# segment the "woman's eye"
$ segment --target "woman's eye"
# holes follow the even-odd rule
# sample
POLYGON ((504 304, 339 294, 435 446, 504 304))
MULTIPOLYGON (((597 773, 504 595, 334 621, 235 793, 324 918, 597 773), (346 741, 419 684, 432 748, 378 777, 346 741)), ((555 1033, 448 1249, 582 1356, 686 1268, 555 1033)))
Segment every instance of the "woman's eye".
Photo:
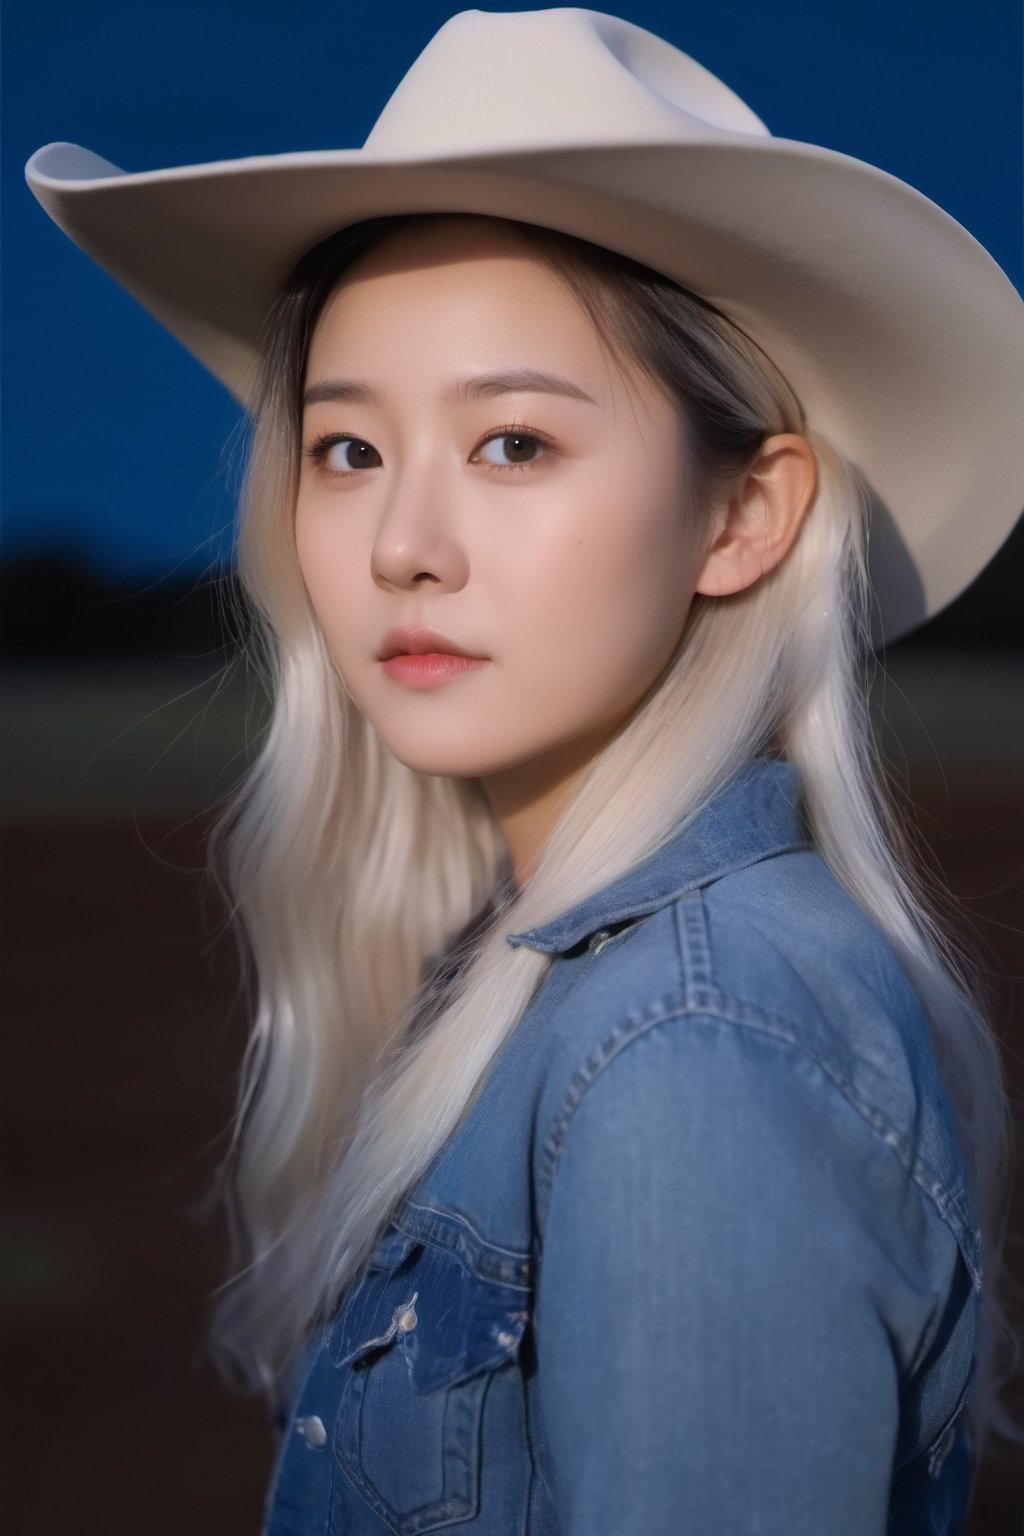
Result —
POLYGON ((379 467, 382 462, 379 452, 368 442, 356 438, 336 436, 319 440, 305 451, 316 461, 321 463, 329 472, 343 474, 361 469, 379 467))
POLYGON ((325 464, 330 469, 340 471, 379 467, 382 462, 380 455, 372 445, 363 440, 352 438, 342 438, 327 447, 324 457, 325 464))
POLYGON ((512 468, 525 467, 533 462, 545 448, 538 436, 523 432, 510 432, 506 431, 487 439, 480 448, 480 456, 491 465, 501 468, 512 468))

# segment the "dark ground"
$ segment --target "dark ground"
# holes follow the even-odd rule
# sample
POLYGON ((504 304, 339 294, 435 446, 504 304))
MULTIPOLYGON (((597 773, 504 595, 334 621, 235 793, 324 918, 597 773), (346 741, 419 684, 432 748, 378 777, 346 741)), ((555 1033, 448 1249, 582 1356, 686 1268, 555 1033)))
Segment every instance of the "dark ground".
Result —
MULTIPOLYGON (((137 742, 144 707, 123 678, 114 704, 66 672, 49 680, 41 673, 10 681, 5 767, 3 919, 4 989, 4 1362, 5 1530, 51 1536, 256 1536, 271 1447, 259 1405, 225 1395, 199 1354, 208 1297, 221 1275, 222 1231, 193 1214, 219 1153, 244 1032, 233 947, 213 891, 203 878, 204 804, 215 778, 237 772, 237 710, 207 759, 181 736, 154 762, 177 728, 176 706, 211 720, 205 698, 165 686, 148 747, 137 742), (59 782, 71 791, 58 806, 52 787, 59 782), (128 735, 117 736, 119 709, 128 735)), ((945 737, 927 723, 928 686, 948 694, 955 669, 932 662, 916 693, 918 723, 942 758, 909 765, 909 786, 941 868, 976 925, 999 993, 999 1029, 1023 1139, 1024 822, 1020 742, 995 759, 977 721, 953 723, 945 737)), ((1024 1504, 1020 1468, 1009 1459, 986 1462, 977 1483, 968 1536, 1020 1536, 1024 1504)), ((1016 1185, 1012 1260, 1024 1285, 1024 1180, 1016 1185)), ((988 701, 983 716, 1005 743, 1006 717, 988 701)))

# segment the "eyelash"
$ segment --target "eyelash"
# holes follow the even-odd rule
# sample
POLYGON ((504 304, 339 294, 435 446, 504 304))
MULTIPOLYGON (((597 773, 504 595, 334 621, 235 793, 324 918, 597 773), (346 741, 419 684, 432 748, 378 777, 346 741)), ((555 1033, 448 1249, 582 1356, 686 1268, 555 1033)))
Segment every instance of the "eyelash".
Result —
MULTIPOLYGON (((302 451, 305 457, 309 457, 326 475, 337 478, 346 478, 360 472, 353 469, 338 471, 326 469, 323 462, 330 449, 338 443, 345 441, 362 442, 368 441, 353 434, 341 432, 332 432, 321 435, 302 451)), ((482 449, 487 443, 509 436, 524 438, 534 441, 546 450, 551 451, 552 444, 546 435, 521 423, 509 423, 493 431, 480 440, 475 451, 482 449)), ((530 470, 536 467, 538 458, 524 463, 501 465, 487 462, 486 467, 499 473, 530 470)))

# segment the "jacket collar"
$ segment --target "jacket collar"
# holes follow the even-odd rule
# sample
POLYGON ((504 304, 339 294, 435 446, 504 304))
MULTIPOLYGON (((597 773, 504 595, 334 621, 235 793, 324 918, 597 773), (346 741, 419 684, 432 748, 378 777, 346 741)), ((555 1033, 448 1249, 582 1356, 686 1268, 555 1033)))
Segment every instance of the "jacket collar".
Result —
POLYGON ((652 913, 684 893, 707 885, 728 873, 782 853, 812 846, 801 806, 800 770, 783 760, 759 754, 742 765, 695 817, 664 845, 635 868, 549 922, 506 938, 513 949, 523 945, 548 953, 565 953, 602 928, 652 913))

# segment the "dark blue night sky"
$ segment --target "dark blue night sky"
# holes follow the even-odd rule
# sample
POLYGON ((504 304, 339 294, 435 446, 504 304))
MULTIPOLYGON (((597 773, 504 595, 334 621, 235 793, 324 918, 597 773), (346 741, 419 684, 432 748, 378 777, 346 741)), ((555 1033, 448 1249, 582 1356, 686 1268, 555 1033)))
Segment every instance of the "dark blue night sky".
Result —
MULTIPOLYGON (((400 75, 458 3, 356 5, 183 0, 153 9, 129 0, 31 6, 24 1, 7 9, 4 66, 4 357, 3 554, 71 553, 130 585, 164 572, 197 573, 227 554, 236 478, 229 447, 238 409, 196 362, 51 223, 24 185, 23 163, 43 142, 76 141, 131 171, 259 153, 359 146, 400 75)), ((1019 0, 929 0, 928 4, 864 0, 825 7, 798 0, 718 0, 711 5, 609 0, 604 6, 674 41, 734 87, 776 135, 816 142, 865 159, 908 181, 951 213, 989 250, 1019 289, 1023 280, 1022 20, 1019 0)))

